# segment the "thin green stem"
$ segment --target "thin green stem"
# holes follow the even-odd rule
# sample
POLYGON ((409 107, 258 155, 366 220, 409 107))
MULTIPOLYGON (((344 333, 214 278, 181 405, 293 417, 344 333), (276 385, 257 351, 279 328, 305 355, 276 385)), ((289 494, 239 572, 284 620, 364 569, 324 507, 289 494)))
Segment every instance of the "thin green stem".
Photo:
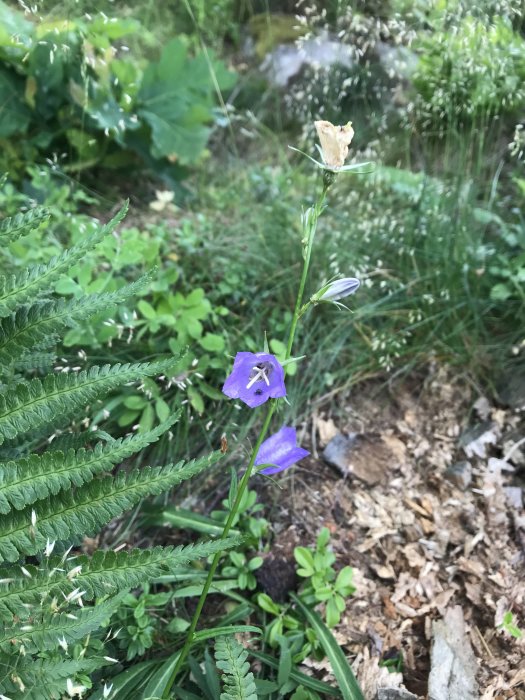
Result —
MULTIPOLYGON (((298 323, 303 311, 302 303, 318 219, 323 210, 327 189, 326 183, 322 194, 314 206, 308 209, 303 216, 303 268, 287 344, 286 359, 291 357, 292 350, 298 323)), ((213 559, 200 597, 189 628, 184 645, 163 694, 163 698, 168 698, 172 687, 193 643, 195 631, 221 557, 223 552, 217 552, 213 559)), ((271 400, 267 413, 255 445, 252 451, 248 466, 239 484, 236 496, 220 537, 221 541, 227 537, 235 520, 240 505, 252 474, 258 452, 264 440, 277 404, 277 400, 271 400)))
POLYGON ((321 196, 314 206, 307 210, 303 217, 304 263, 292 321, 290 329, 285 359, 289 359, 291 355, 298 322, 302 314, 302 302, 304 294, 314 240, 317 226, 317 222, 323 209, 326 196, 327 188, 325 185, 321 196))
MULTIPOLYGON (((168 699, 169 693, 178 673, 188 654, 191 646, 196 628, 222 554, 219 550, 215 555, 212 561, 205 583, 189 628, 187 634, 186 640, 178 659, 169 682, 166 687, 163 697, 168 699)), ((249 463, 245 473, 240 481, 236 497, 231 509, 220 538, 222 540, 228 536, 232 526, 253 470, 254 463, 260 447, 264 439, 276 407, 276 401, 272 400, 267 411, 266 417, 251 455, 249 463)))

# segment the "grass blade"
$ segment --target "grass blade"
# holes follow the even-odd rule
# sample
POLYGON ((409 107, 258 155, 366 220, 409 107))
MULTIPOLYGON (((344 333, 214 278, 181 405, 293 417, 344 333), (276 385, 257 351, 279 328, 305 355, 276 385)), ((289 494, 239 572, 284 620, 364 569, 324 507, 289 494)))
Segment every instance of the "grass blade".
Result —
POLYGON ((333 673, 338 682, 340 690, 344 700, 365 700, 353 672, 343 652, 330 631, 321 618, 317 613, 309 608, 296 596, 292 594, 291 597, 299 610, 308 623, 314 630, 331 664, 333 673))

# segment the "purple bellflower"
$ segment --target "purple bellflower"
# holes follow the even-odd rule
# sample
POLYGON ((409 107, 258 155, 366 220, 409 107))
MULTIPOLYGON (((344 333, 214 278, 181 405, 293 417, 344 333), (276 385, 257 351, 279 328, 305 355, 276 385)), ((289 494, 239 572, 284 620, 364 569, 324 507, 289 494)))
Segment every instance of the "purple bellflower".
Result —
POLYGON ((294 428, 283 426, 279 431, 264 441, 259 450, 255 462, 256 467, 265 464, 275 465, 260 470, 260 473, 269 475, 280 472, 290 467, 301 459, 309 455, 310 453, 297 445, 296 431, 294 428))
POLYGON ((278 398, 286 396, 286 390, 284 382, 284 370, 273 354, 264 353, 238 352, 235 358, 233 368, 224 385, 222 391, 225 395, 231 398, 239 399, 252 408, 259 406, 270 398, 278 398))

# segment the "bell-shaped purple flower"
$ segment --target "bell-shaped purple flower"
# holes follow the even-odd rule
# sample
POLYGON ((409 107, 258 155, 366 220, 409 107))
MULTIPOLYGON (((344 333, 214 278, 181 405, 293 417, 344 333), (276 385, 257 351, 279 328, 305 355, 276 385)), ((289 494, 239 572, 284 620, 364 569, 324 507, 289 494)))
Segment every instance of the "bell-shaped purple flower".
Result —
POLYGON ((356 292, 360 285, 360 281, 355 278, 344 278, 330 283, 324 292, 319 298, 320 301, 336 301, 346 297, 356 292))
POLYGON ((265 464, 269 464, 276 465, 260 470, 260 473, 269 475, 280 472, 290 467, 301 459, 309 455, 310 453, 297 445, 296 431, 294 428, 283 426, 279 431, 264 441, 259 449, 254 465, 259 466, 265 464))
POLYGON ((223 387, 222 392, 230 398, 239 399, 252 408, 259 406, 270 398, 278 398, 286 396, 286 390, 284 382, 284 369, 273 355, 265 353, 238 352, 235 358, 233 368, 223 387))

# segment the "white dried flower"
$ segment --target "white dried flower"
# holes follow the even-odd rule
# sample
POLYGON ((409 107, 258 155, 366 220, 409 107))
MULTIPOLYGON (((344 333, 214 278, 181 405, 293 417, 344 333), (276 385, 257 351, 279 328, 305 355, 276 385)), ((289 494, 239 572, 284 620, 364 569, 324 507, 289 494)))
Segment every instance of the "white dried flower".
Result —
POLYGON ((344 164, 348 154, 349 146, 355 134, 350 122, 344 126, 335 126, 331 122, 319 120, 314 123, 321 143, 321 149, 324 163, 327 167, 336 169, 341 168, 344 164))

